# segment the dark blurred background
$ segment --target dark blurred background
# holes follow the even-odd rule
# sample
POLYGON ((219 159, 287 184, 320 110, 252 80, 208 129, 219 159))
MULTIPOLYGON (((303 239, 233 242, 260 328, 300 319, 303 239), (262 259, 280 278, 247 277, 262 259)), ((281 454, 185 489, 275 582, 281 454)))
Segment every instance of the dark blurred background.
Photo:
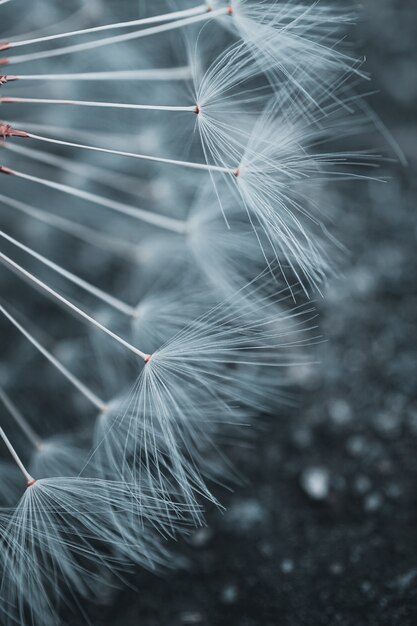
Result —
POLYGON ((248 481, 232 493, 219 492, 227 512, 212 511, 208 516, 208 527, 197 531, 178 551, 188 556, 188 567, 162 579, 139 573, 135 581, 141 592, 124 591, 114 606, 94 617, 94 624, 118 626, 178 626, 182 625, 229 626, 412 625, 417 623, 417 361, 416 216, 417 184, 415 174, 417 154, 417 0, 364 0, 354 34, 360 54, 366 57, 365 69, 372 75, 370 102, 406 155, 408 166, 399 162, 378 133, 363 138, 363 147, 391 154, 378 172, 387 182, 369 182, 352 188, 337 219, 339 236, 349 251, 343 275, 332 283, 318 305, 325 342, 320 349, 320 364, 297 373, 298 406, 264 424, 254 448, 236 448, 231 452, 234 461, 248 481))

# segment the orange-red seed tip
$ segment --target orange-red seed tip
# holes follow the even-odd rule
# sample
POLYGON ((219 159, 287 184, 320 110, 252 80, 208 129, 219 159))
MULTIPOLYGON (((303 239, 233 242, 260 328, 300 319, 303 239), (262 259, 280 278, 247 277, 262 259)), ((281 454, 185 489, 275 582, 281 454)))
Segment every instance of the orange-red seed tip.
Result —
POLYGON ((10 61, 9 59, 0 59, 0 66, 4 66, 9 65, 10 61))
POLYGON ((35 482, 36 484, 36 480, 34 479, 30 481, 28 481, 27 486, 27 487, 31 487, 34 486, 35 482))
POLYGON ((18 80, 17 76, 5 75, 0 75, 0 86, 7 84, 9 82, 15 81, 18 80))
POLYGON ((237 179, 240 175, 240 170, 238 167, 234 172, 234 175, 237 179))
POLYGON ((14 175, 14 173, 11 169, 4 166, 0 166, 0 173, 2 173, 8 175, 14 175))
POLYGON ((234 8, 231 6, 230 6, 227 11, 227 13, 230 17, 231 16, 234 14, 234 8))
POLYGON ((152 355, 149 355, 145 358, 144 363, 145 361, 145 365, 149 363, 151 361, 152 357, 152 355))
POLYGON ((196 105, 195 109, 194 110, 195 113, 198 114, 202 111, 201 110, 199 106, 200 105, 196 105))
POLYGON ((0 52, 3 51, 10 49, 12 46, 12 44, 8 43, 3 43, 5 44, 0 44, 0 52))
POLYGON ((3 123, 0 122, 0 137, 4 139, 8 138, 9 137, 16 137, 29 138, 29 134, 24 131, 13 129, 9 124, 3 123))

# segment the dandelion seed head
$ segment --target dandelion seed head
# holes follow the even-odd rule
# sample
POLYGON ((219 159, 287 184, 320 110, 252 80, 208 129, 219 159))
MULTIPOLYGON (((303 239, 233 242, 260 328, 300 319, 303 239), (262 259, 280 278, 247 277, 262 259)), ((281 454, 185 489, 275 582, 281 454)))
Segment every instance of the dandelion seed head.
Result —
POLYGON ((0 52, 14 49, 0 66, 22 63, 22 73, 0 75, 0 85, 8 92, 0 101, 21 121, 0 122, 4 162, 0 172, 15 177, 7 182, 17 196, 0 201, 25 219, 23 232, 45 246, 45 283, 3 254, 4 262, 107 338, 115 340, 121 355, 87 332, 69 340, 72 351, 68 364, 82 379, 66 371, 65 378, 96 407, 96 418, 83 414, 87 433, 94 426, 92 450, 89 454, 79 433, 56 434, 37 445, 27 472, 16 453, 12 454, 27 480, 27 488, 11 479, 0 490, 0 498, 7 506, 23 493, 15 509, 0 510, 0 532, 4 575, 0 591, 7 620, 27 626, 60 624, 60 611, 83 598, 101 599, 107 576, 116 585, 135 563, 156 572, 173 563, 159 535, 173 537, 204 521, 204 503, 219 506, 212 484, 233 482, 237 474, 222 454, 223 441, 239 439, 256 430, 257 416, 290 401, 287 389, 290 369, 311 362, 310 347, 320 340, 313 305, 303 303, 303 292, 318 290, 332 269, 335 239, 328 233, 323 205, 333 205, 327 189, 328 180, 338 180, 338 166, 353 155, 335 154, 325 143, 346 136, 355 125, 356 113, 346 120, 355 98, 349 87, 350 78, 360 76, 358 61, 336 46, 350 17, 332 3, 265 0, 213 0, 163 16, 153 10, 151 22, 140 20, 129 2, 103 3, 102 25, 83 29, 83 15, 47 1, 32 8, 41 32, 0 45, 0 52), (65 298, 48 284, 51 270, 72 283, 74 294, 65 298), (103 399, 87 386, 96 375, 102 379, 103 399), (31 90, 31 98, 16 98, 14 80, 31 90), (61 26, 44 28, 45 7, 61 26), (72 274, 54 263, 58 256, 72 263, 72 274), (81 28, 66 32, 65 17, 81 28), (65 75, 54 60, 61 56, 65 59, 65 75), (107 102, 110 85, 117 102, 107 102), (136 383, 126 392, 132 377, 132 361, 136 383), (27 54, 17 54, 18 45, 27 47, 27 54))
POLYGON ((33 623, 54 624, 59 623, 59 607, 77 594, 91 598, 101 594, 104 582, 101 570, 107 570, 115 575, 126 570, 129 556, 144 566, 153 569, 163 563, 167 555, 149 531, 141 527, 133 537, 134 520, 143 519, 153 510, 153 503, 140 498, 133 485, 96 479, 70 478, 50 478, 38 480, 26 490, 14 511, 2 510, 0 517, 0 538, 3 544, 3 557, 4 575, 1 585, 1 597, 6 601, 1 607, 7 612, 6 605, 24 624, 27 610, 32 617, 33 623), (50 571, 54 571, 54 578, 50 577, 50 571))

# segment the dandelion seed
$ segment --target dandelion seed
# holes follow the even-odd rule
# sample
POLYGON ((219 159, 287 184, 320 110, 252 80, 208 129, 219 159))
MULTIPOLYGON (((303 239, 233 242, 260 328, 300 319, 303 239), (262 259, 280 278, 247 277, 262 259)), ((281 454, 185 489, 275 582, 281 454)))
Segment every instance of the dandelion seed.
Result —
POLYGON ((145 26, 149 24, 167 22, 196 15, 207 13, 207 4, 203 3, 190 9, 168 13, 151 17, 128 21, 109 24, 68 32, 60 33, 29 39, 12 42, 2 45, 7 45, 8 49, 13 48, 24 47, 36 44, 82 35, 91 34, 108 30, 116 30, 135 27, 136 26, 145 26))
MULTIPOLYGON (((99 429, 96 439, 100 443, 107 438, 106 461, 126 479, 125 472, 131 477, 137 475, 138 458, 149 449, 156 469, 148 487, 163 493, 169 502, 173 480, 177 482, 175 493, 179 490, 196 519, 200 513, 196 500, 196 492, 212 499, 193 461, 187 461, 187 455, 199 447, 198 441, 208 437, 200 427, 206 421, 222 415, 229 421, 233 420, 232 404, 258 410, 265 407, 265 400, 273 388, 276 393, 277 377, 266 372, 256 378, 229 369, 241 365, 249 368, 288 366, 287 355, 276 361, 280 348, 284 348, 287 352, 308 342, 297 322, 294 326, 294 339, 289 331, 269 315, 261 317, 259 308, 256 320, 244 289, 240 294, 235 294, 233 301, 211 311, 191 324, 189 328, 179 332, 173 340, 149 356, 118 337, 118 341, 143 358, 145 365, 132 398, 133 409, 130 405, 124 415, 127 426, 108 427, 106 421, 98 420, 99 429), (166 470, 161 470, 161 459, 155 448, 155 438, 158 431, 164 437, 172 475, 166 489, 164 477, 166 470), (119 458, 122 449, 129 458, 119 458), (126 433, 130 434, 129 441, 122 442, 126 433), (139 434, 138 426, 144 424, 139 434), (109 439, 109 429, 114 436, 109 439), (138 447, 137 441, 145 441, 138 447)), ((93 319, 14 262, 6 260, 13 268, 88 321, 93 319)), ((114 338, 118 336, 94 320, 93 324, 114 338)), ((274 303, 265 299, 264 310, 269 312, 274 303)), ((107 412, 99 400, 103 417, 112 416, 112 411, 107 412)), ((149 460, 146 467, 149 475, 149 460)))
MULTIPOLYGON (((175 30, 196 24, 202 23, 224 15, 229 15, 229 7, 222 7, 210 12, 205 8, 204 13, 172 21, 168 23, 153 27, 137 30, 124 34, 98 39, 90 42, 77 44, 60 48, 45 51, 13 56, 0 60, 0 64, 5 65, 12 65, 57 57, 99 48, 136 40, 162 34, 175 30)), ((13 47, 10 43, 0 44, 0 51, 6 51, 13 47)))
MULTIPOLYGON (((201 459, 214 444, 209 430, 217 423, 241 424, 250 413, 266 410, 269 402, 268 397, 275 397, 280 383, 276 368, 285 368, 303 361, 299 351, 313 340, 311 334, 314 329, 314 314, 311 310, 297 309, 287 317, 269 314, 276 302, 265 297, 262 307, 258 302, 256 319, 247 294, 244 290, 192 322, 151 356, 142 371, 138 381, 123 409, 110 425, 98 422, 96 437, 98 448, 103 444, 102 463, 108 463, 123 475, 143 480, 143 475, 153 476, 151 484, 163 491, 168 483, 167 500, 173 485, 183 494, 185 503, 193 510, 196 506, 198 494, 213 499, 198 468, 202 467, 201 459)), ((252 284, 245 289, 250 292, 256 286, 252 284)), ((198 519, 198 510, 193 514, 198 519)))
MULTIPOLYGON (((24 138, 35 139, 49 143, 84 150, 119 156, 180 167, 202 171, 223 173, 235 175, 236 169, 230 167, 220 166, 203 163, 173 159, 168 158, 117 150, 113 150, 96 146, 91 146, 84 144, 80 144, 41 136, 10 128, 8 125, 3 124, 1 128, 6 128, 5 133, 3 137, 19 136, 24 138)), ((12 172, 7 168, 1 167, 2 173, 12 173, 17 176, 24 177, 30 181, 29 175, 16 171, 12 172)), ((33 182, 37 182, 35 178, 33 176, 33 182)))
MULTIPOLYGON (((123 449, 126 433, 123 426, 117 426, 117 430, 113 430, 117 417, 125 405, 124 399, 116 399, 111 402, 104 402, 66 368, 24 328, 17 321, 1 304, 0 310, 25 337, 36 347, 69 382, 100 410, 97 422, 96 439, 101 445, 103 438, 110 442, 101 448, 106 451, 116 444, 119 450, 123 449)), ((166 533, 173 534, 178 527, 181 517, 181 508, 177 506, 176 501, 180 496, 176 487, 172 488, 170 483, 153 485, 153 476, 149 475, 147 479, 142 481, 154 500, 159 503, 160 513, 153 523, 166 533)), ((73 466, 81 460, 81 448, 77 449, 76 455, 73 440, 62 436, 57 436, 40 445, 39 453, 34 461, 34 467, 48 473, 51 469, 59 467, 61 461, 63 469, 66 465, 73 466)), ((104 460, 100 456, 100 465, 102 470, 107 477, 120 477, 120 471, 115 464, 114 453, 104 460)), ((186 502, 187 510, 191 510, 194 516, 201 516, 201 507, 195 502, 186 502)), ((149 356, 145 356, 145 363, 149 362, 149 356)), ((78 471, 83 466, 77 466, 78 471)), ((126 522, 125 529, 129 527, 126 522)))
MULTIPOLYGON (((233 92, 238 85, 257 74, 253 63, 244 60, 241 73, 234 68, 234 61, 239 60, 242 53, 240 46, 234 46, 224 54, 219 67, 217 63, 206 74, 196 92, 198 104, 197 122, 206 163, 177 160, 68 142, 16 130, 4 124, 4 134, 35 139, 49 143, 202 171, 210 174, 226 220, 224 193, 221 188, 221 182, 224 178, 242 204, 249 221, 257 232, 259 226, 265 235, 263 244, 259 242, 267 260, 264 247, 271 247, 276 259, 288 266, 295 277, 307 289, 309 285, 319 288, 331 268, 325 249, 328 238, 319 208, 311 206, 312 188, 333 174, 325 166, 341 163, 351 155, 307 152, 326 139, 326 135, 332 136, 336 128, 333 119, 328 129, 306 120, 306 113, 293 104, 291 95, 285 88, 277 99, 261 113, 253 124, 246 113, 239 116, 242 107, 238 97, 234 102, 233 92)), ((87 192, 7 168, 2 168, 3 172, 76 196, 137 218, 162 228, 184 232, 185 225, 178 220, 157 215, 102 198, 87 192)), ((255 111, 266 98, 256 89, 251 103, 250 91, 243 97, 247 108, 255 104, 255 111)), ((327 104, 327 114, 331 114, 333 105, 327 104)), ((335 169, 333 175, 336 179, 339 175, 335 169)))
POLYGON ((67 605, 71 599, 82 612, 77 596, 95 597, 102 593, 104 584, 103 571, 108 570, 117 579, 127 568, 128 558, 152 570, 166 564, 167 554, 150 532, 139 520, 152 522, 156 509, 153 498, 137 492, 133 485, 88 478, 52 478, 35 480, 27 471, 1 427, 0 435, 27 482, 27 487, 14 511, 3 509, 0 513, 0 540, 3 545, 2 562, 4 574, 0 590, 3 610, 10 622, 17 618, 21 624, 58 624, 60 607, 67 605), (133 536, 134 525, 137 530, 133 536))
POLYGON ((184 67, 143 69, 93 72, 88 72, 68 74, 63 73, 57 74, 42 74, 6 75, 0 76, 0 84, 4 85, 10 82, 19 81, 48 81, 57 82, 61 81, 80 82, 100 82, 139 81, 185 81, 192 77, 191 67, 185 66, 184 67))
POLYGON ((140 110, 156 111, 175 112, 182 113, 186 112, 191 113, 195 113, 195 105, 187 106, 146 105, 140 104, 121 103, 111 102, 88 101, 76 100, 64 100, 40 98, 0 97, 0 104, 23 104, 62 105, 67 105, 98 108, 127 109, 140 110))

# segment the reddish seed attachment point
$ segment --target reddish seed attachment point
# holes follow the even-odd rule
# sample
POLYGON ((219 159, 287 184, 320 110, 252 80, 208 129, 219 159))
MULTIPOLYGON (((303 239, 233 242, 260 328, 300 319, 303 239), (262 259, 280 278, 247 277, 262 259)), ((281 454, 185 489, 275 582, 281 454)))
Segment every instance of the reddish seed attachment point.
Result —
POLYGON ((0 173, 2 173, 8 175, 14 175, 14 173, 11 169, 4 166, 0 166, 0 173))
POLYGON ((1 123, 0 124, 0 137, 4 139, 8 138, 9 137, 16 137, 29 138, 29 134, 23 131, 17 130, 18 129, 13 129, 9 124, 1 123))
POLYGON ((240 175, 240 170, 239 168, 237 169, 233 172, 233 174, 237 179, 240 175))
POLYGON ((211 12, 213 11, 213 7, 210 5, 208 5, 207 8, 207 12, 211 12))
POLYGON ((3 43, 5 44, 0 44, 0 52, 10 49, 13 46, 9 43, 3 43))
POLYGON ((27 486, 28 488, 34 486, 36 482, 36 480, 34 479, 30 481, 27 484, 27 486))
POLYGON ((0 66, 4 66, 9 65, 10 61, 9 59, 0 59, 0 66))
POLYGON ((195 114, 199 114, 201 111, 201 110, 199 106, 200 105, 196 105, 195 109, 194 110, 195 114))
POLYGON ((0 86, 2 86, 10 82, 18 80, 16 76, 4 75, 0 75, 0 86))
POLYGON ((229 16, 233 16, 234 14, 234 8, 231 6, 230 6, 227 11, 227 13, 229 16))
POLYGON ((146 366, 151 360, 152 358, 152 355, 148 355, 145 359, 144 361, 146 366))

